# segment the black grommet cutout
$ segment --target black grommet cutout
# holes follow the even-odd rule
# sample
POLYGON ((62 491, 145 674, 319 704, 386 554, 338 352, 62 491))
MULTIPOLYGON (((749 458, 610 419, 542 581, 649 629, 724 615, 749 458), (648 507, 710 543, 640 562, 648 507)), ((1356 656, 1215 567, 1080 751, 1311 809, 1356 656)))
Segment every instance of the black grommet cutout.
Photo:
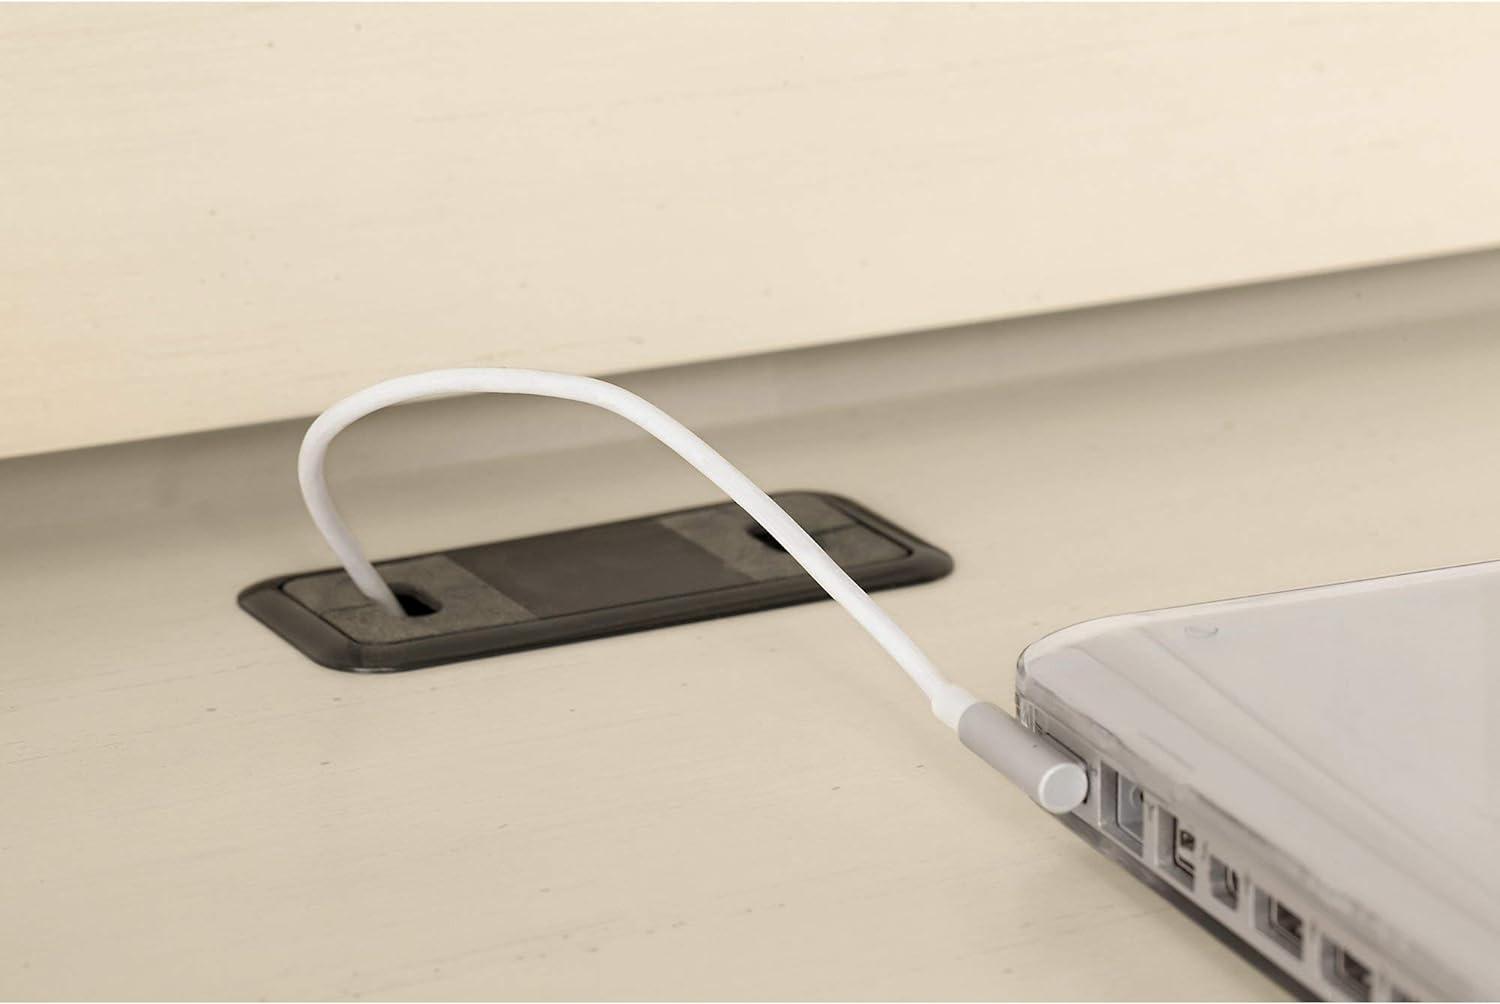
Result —
POLYGON ((758 523, 754 523, 748 529, 749 535, 774 550, 785 553, 785 547, 777 540, 762 526, 758 523))
MULTIPOLYGON (((828 598, 826 593, 765 530, 734 503, 721 503, 384 561, 378 566, 407 616, 394 618, 372 602, 358 603, 346 572, 327 569, 266 579, 241 593, 240 604, 316 662, 333 668, 370 672, 405 670, 747 613, 828 598)), ((952 570, 951 557, 843 496, 814 492, 788 492, 772 496, 861 588, 874 590, 935 580, 952 570)))
POLYGON ((429 616, 441 610, 441 604, 431 600, 408 587, 398 585, 393 587, 393 591, 404 612, 411 617, 420 617, 429 616))

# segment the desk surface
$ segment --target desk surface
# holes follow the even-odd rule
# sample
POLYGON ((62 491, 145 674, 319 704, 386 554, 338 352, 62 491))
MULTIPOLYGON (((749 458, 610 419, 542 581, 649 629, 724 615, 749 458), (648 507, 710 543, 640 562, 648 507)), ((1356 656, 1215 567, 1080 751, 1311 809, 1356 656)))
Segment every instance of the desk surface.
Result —
MULTIPOLYGON (((933 721, 909 684, 832 604, 815 605, 404 674, 364 678, 315 668, 233 605, 236 590, 261 576, 329 562, 300 510, 291 470, 301 424, 289 423, 0 463, 3 660, 0 672, 0 995, 11 997, 1123 997, 1258 998, 1279 993, 1255 971, 1009 788, 933 721)), ((1026 322, 647 374, 626 381, 684 414, 767 488, 824 488, 853 495, 954 553, 954 576, 880 598, 957 681, 1007 704, 1016 652, 1043 632, 1095 615, 1494 557, 1500 470, 1486 460, 1497 427, 1500 307, 1442 293, 1422 299, 1430 317, 1382 327, 1359 318, 1403 272, 1353 295, 1330 279, 1087 313, 1042 337, 1026 322), (1100 330, 1146 348, 1181 330, 1203 330, 1202 349, 1109 356, 1084 351, 1100 330), (1323 333, 1283 341, 1321 295, 1323 333), (1217 339, 1230 310, 1266 337, 1217 339), (825 407, 804 391, 841 372, 825 407)), ((551 402, 457 400, 412 407, 353 429, 334 454, 336 491, 376 556, 580 524, 713 500, 713 490, 663 451, 582 410, 551 402)), ((1461 265, 1498 291, 1496 258, 1461 265)))

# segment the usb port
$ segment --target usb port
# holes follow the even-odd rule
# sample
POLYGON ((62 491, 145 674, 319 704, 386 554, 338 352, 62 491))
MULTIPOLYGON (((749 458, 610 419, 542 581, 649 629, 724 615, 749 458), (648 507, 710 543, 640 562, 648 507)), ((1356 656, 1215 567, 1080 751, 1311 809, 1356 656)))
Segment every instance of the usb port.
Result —
POLYGON ((1343 994, 1354 1001, 1370 1001, 1373 995, 1373 980, 1370 968, 1357 957, 1338 944, 1324 939, 1322 955, 1324 977, 1343 994))
POLYGON ((1210 857, 1209 881, 1211 893, 1218 901, 1231 910, 1238 910, 1241 894, 1241 880, 1238 872, 1216 857, 1210 857))
POLYGON ((1273 941, 1298 958, 1302 957, 1304 926, 1301 916, 1273 897, 1257 891, 1256 898, 1256 926, 1273 941))
POLYGON ((1194 856, 1196 845, 1196 835, 1174 819, 1173 824, 1174 834, 1172 852, 1172 859, 1175 866, 1187 875, 1190 881, 1197 871, 1194 856))
POLYGON ((1157 861, 1160 868, 1190 890, 1195 886, 1198 841, 1194 832, 1183 824, 1173 815, 1158 806, 1157 840, 1158 848, 1157 861))

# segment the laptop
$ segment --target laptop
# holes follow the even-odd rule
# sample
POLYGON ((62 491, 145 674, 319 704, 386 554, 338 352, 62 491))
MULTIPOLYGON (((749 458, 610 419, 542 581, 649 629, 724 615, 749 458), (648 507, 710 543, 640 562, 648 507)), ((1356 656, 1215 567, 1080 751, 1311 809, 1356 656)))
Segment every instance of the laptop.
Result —
POLYGON ((1019 720, 1073 752, 1089 769, 1089 797, 1063 822, 1298 995, 1338 1000, 1500 999, 1500 561, 1093 620, 1056 632, 1029 646, 1018 660, 1017 696, 1019 720))

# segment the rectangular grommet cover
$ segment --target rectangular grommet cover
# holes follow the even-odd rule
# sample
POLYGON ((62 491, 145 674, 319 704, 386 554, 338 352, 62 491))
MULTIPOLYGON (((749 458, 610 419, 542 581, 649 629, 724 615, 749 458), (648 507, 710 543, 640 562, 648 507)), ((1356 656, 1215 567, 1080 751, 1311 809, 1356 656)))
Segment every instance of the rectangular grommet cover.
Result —
MULTIPOLYGON (((362 595, 341 569, 278 576, 252 585, 239 595, 241 606, 317 663, 336 669, 375 672, 409 669, 824 599, 823 590, 735 503, 715 505, 376 563, 377 568, 415 615, 395 618, 362 595)), ((944 553, 848 499, 824 493, 790 492, 773 496, 859 585, 870 590, 933 580, 951 572, 953 561, 944 553)))

